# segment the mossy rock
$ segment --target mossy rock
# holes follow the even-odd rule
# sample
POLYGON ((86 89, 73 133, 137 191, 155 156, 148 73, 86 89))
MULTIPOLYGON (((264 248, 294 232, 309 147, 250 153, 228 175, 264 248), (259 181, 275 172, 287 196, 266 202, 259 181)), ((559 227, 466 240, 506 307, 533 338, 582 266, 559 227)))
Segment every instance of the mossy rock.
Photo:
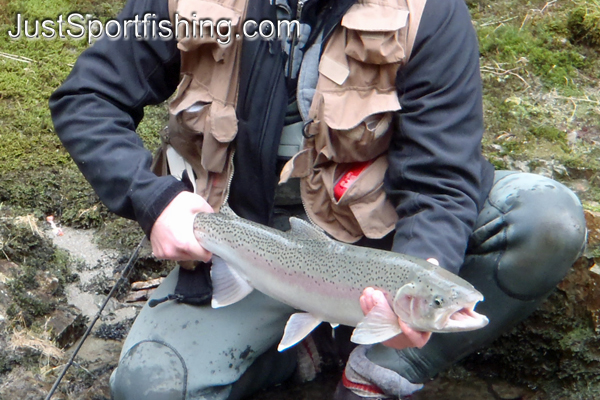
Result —
POLYGON ((9 260, 19 266, 13 277, 6 282, 6 287, 11 297, 12 302, 8 305, 7 313, 9 317, 22 319, 28 327, 36 318, 46 315, 51 312, 62 298, 65 285, 77 279, 76 275, 71 272, 69 254, 56 248, 50 240, 37 225, 37 222, 33 216, 20 217, 14 216, 10 210, 0 210, 0 259, 9 260), (46 282, 52 282, 51 286, 46 286, 46 282))
POLYGON ((600 276, 589 269, 595 264, 593 259, 581 258, 563 281, 538 310, 527 319, 509 332, 503 335, 488 348, 477 354, 468 357, 463 363, 466 368, 483 376, 499 377, 510 382, 537 388, 546 392, 550 398, 560 398, 565 395, 570 399, 587 399, 600 397, 600 276))

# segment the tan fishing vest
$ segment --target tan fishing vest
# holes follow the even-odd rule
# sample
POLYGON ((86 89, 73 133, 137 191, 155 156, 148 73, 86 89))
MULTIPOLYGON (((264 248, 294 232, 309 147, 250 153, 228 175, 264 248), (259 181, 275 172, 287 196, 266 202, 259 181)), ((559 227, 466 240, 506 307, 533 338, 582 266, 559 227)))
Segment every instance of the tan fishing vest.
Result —
MULTIPOLYGON (((392 114, 400 109, 395 82, 398 69, 409 59, 426 0, 360 0, 348 10, 324 47, 320 61, 318 82, 309 115, 311 122, 306 126, 304 148, 285 165, 281 175, 281 182, 300 177, 302 200, 310 219, 338 240, 353 243, 362 237, 381 238, 393 230, 399 217, 383 191, 383 178, 387 168, 387 152, 392 134, 392 114), (338 200, 334 195, 334 185, 354 162, 371 162, 338 200)), ((169 106, 171 114, 168 133, 162 136, 164 144, 171 146, 192 165, 196 178, 196 192, 201 195, 217 210, 226 201, 228 187, 233 171, 233 149, 230 145, 237 133, 236 106, 242 41, 233 41, 228 47, 217 44, 215 35, 205 35, 205 39, 185 37, 185 24, 180 24, 181 80, 176 93, 169 106)), ((247 0, 168 0, 172 17, 177 12, 179 20, 201 18, 192 14, 202 14, 202 18, 217 21, 223 18, 231 19, 234 33, 241 33, 247 0)))

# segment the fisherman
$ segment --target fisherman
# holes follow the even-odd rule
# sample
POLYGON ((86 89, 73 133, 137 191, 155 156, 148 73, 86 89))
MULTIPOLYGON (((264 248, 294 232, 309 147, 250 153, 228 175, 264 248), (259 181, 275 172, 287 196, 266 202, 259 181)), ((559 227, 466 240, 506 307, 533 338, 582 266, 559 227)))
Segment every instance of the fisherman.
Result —
MULTIPOLYGON (((561 280, 584 247, 586 232, 581 203, 565 186, 542 176, 494 170, 481 154, 483 119, 478 42, 463 0, 202 0, 130 0, 106 34, 80 56, 68 78, 49 100, 57 134, 102 201, 117 215, 136 220, 150 239, 155 257, 180 262, 153 295, 153 301, 142 309, 125 342, 118 365, 111 378, 112 399, 239 399, 291 377, 297 365, 296 349, 275 350, 292 309, 255 291, 238 304, 216 309, 210 308, 209 254, 193 237, 192 224, 195 213, 217 211, 226 201, 240 217, 284 229, 288 215, 303 215, 339 241, 381 248, 426 259, 468 280, 486 297, 476 310, 491 319, 487 327, 469 332, 438 334, 414 331, 400 322, 404 333, 381 344, 354 348, 334 396, 336 400, 402 398, 418 389, 433 376, 483 346, 531 313, 561 280), (147 105, 162 103, 176 92, 170 103, 170 129, 162 135, 162 152, 151 170, 152 156, 135 132, 147 105), (183 21, 226 21, 212 36, 221 43, 192 36, 183 21), (170 38, 139 37, 166 19, 177 23, 170 38), (299 21, 292 34, 266 39, 281 20, 299 21)), ((365 314, 377 304, 389 306, 381 291, 366 287, 360 302, 365 314)))

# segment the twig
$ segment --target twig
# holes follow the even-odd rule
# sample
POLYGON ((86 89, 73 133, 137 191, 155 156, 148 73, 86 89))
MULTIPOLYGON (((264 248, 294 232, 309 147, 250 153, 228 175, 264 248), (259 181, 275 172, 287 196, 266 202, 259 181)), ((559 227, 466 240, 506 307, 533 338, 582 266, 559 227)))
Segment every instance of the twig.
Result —
POLYGON ((600 105, 600 101, 596 100, 593 100, 586 97, 586 98, 567 97, 567 96, 554 95, 555 98, 559 99, 568 100, 574 102, 578 101, 581 102, 586 102, 594 104, 600 105))
POLYGON ((575 119, 575 115, 577 110, 577 103, 572 99, 570 99, 574 107, 572 114, 570 118, 571 122, 572 121, 575 119))
POLYGON ((10 54, 8 53, 0 52, 0 56, 3 57, 16 61, 28 63, 36 62, 35 61, 26 57, 21 56, 17 55, 10 54))
POLYGON ((494 69, 491 67, 482 66, 481 69, 482 72, 487 72, 497 76, 510 75, 514 76, 518 78, 528 87, 524 88, 527 89, 532 86, 522 77, 518 74, 512 71, 514 71, 522 68, 524 67, 518 67, 508 70, 506 70, 499 68, 494 69))
POLYGON ((544 6, 540 11, 540 13, 544 13, 545 9, 557 2, 557 0, 553 0, 548 2, 544 5, 544 6))
POLYGON ((528 12, 522 22, 521 26, 520 26, 519 30, 520 32, 523 28, 525 24, 528 20, 529 20, 530 16, 528 12))
POLYGON ((483 24, 479 26, 482 26, 480 27, 487 26, 497 24, 502 24, 506 22, 508 22, 518 17, 514 16, 500 21, 491 21, 483 24))

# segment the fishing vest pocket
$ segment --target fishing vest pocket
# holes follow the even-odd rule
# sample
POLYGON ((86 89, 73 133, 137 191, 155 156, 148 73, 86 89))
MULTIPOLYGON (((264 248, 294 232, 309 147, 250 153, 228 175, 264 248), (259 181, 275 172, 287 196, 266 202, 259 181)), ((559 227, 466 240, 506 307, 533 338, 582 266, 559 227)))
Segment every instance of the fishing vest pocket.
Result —
POLYGON ((406 58, 405 46, 407 35, 407 27, 409 12, 406 4, 396 3, 383 4, 379 2, 363 1, 352 6, 344 16, 341 23, 347 30, 347 43, 345 49, 345 54, 358 61, 370 64, 386 64, 402 62, 406 58))
POLYGON ((192 165, 196 178, 197 193, 206 198, 213 208, 218 209, 225 198, 228 185, 233 169, 231 161, 232 148, 231 144, 237 135, 238 121, 236 114, 236 108, 241 48, 241 41, 235 40, 236 34, 241 33, 241 23, 246 4, 245 0, 171 0, 169 5, 172 20, 178 35, 178 47, 181 51, 181 78, 175 95, 168 105, 170 113, 168 143, 186 160, 192 165), (226 21, 228 32, 218 31, 218 21, 226 21), (226 43, 226 33, 230 40, 226 43))
POLYGON ((170 118, 171 144, 179 153, 193 151, 194 158, 200 161, 195 163, 208 171, 221 173, 227 160, 227 150, 237 133, 237 119, 233 105, 228 105, 215 98, 202 86, 195 83, 192 75, 184 74, 180 83, 177 94, 170 104, 171 120, 170 118), (197 144, 193 149, 182 149, 172 141, 177 141, 177 136, 189 136, 181 139, 186 143, 193 142, 197 144))
POLYGON ((319 65, 319 78, 309 114, 312 121, 306 128, 305 149, 310 149, 312 156, 300 155, 290 163, 294 168, 303 167, 304 171, 297 170, 290 175, 302 177, 301 192, 308 206, 306 211, 314 221, 334 237, 347 242, 354 242, 365 236, 375 239, 383 237, 393 230, 398 217, 393 206, 387 199, 383 187, 383 181, 387 166, 387 153, 393 132, 392 115, 401 108, 395 83, 397 71, 407 57, 406 45, 409 16, 406 0, 360 0, 349 9, 325 46, 319 65), (340 197, 336 195, 335 184, 358 162, 369 163, 348 186, 340 197), (306 168, 307 160, 313 161, 310 168, 306 168))
POLYGON ((356 163, 342 164, 331 162, 326 162, 313 168, 313 173, 301 180, 301 190, 312 207, 307 207, 307 212, 311 219, 321 226, 330 234, 340 240, 351 243, 355 242, 364 236, 375 239, 381 238, 393 230, 398 219, 395 209, 387 199, 383 186, 383 178, 387 169, 387 154, 383 154, 372 161, 360 172, 355 180, 345 188, 343 195, 337 199, 335 186, 356 163))
POLYGON ((229 178, 234 170, 231 161, 233 150, 229 148, 227 144, 221 143, 194 129, 189 128, 190 124, 183 122, 183 118, 190 117, 189 113, 184 113, 177 115, 171 115, 166 133, 163 137, 163 144, 172 146, 192 167, 195 173, 196 193, 202 196, 217 211, 226 197, 229 178), (203 155, 207 148, 214 148, 219 157, 212 157, 213 162, 219 160, 220 165, 214 166, 209 165, 210 169, 205 167, 203 163, 206 159, 203 155))

